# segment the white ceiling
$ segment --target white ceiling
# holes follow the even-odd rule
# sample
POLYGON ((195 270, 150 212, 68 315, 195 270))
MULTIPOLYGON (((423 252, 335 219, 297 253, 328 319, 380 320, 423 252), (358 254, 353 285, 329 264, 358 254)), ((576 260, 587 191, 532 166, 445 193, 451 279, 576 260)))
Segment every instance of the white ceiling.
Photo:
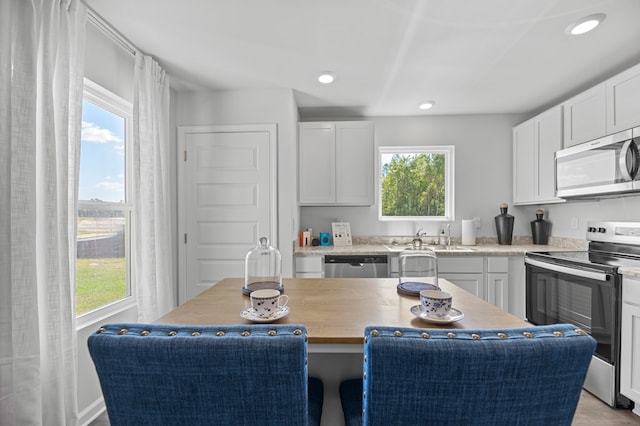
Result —
POLYGON ((302 116, 362 116, 507 113, 532 113, 547 108, 640 61, 640 0, 180 0, 84 0, 89 6, 143 52, 156 58, 171 76, 172 86, 180 90, 259 88, 292 88, 302 116), (564 35, 565 28, 575 20, 594 13, 606 13, 606 20, 595 31, 578 37, 564 35), (318 72, 331 69, 338 77, 335 83, 326 86, 317 82, 318 72), (427 112, 419 111, 417 105, 426 100, 435 100, 436 106, 427 112))

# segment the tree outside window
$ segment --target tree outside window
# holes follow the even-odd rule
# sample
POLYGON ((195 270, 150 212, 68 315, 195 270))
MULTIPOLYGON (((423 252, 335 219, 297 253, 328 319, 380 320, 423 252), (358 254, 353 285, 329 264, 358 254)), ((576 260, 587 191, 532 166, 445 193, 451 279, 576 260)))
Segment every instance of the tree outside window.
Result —
POLYGON ((443 147, 380 147, 379 163, 380 171, 379 203, 380 207, 379 214, 381 220, 425 220, 448 221, 454 220, 453 207, 453 180, 454 146, 445 146, 443 147))

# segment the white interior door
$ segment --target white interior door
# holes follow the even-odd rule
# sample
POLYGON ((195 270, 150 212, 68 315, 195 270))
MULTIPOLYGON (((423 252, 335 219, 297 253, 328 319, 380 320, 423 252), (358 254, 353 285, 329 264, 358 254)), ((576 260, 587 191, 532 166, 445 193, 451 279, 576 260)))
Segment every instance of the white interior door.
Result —
POLYGON ((266 236, 276 247, 276 125, 240 125, 226 126, 179 127, 179 143, 183 152, 179 167, 179 225, 181 254, 180 265, 180 304, 185 302, 221 279, 228 277, 244 277, 244 260, 246 253, 255 246, 259 237, 266 236))

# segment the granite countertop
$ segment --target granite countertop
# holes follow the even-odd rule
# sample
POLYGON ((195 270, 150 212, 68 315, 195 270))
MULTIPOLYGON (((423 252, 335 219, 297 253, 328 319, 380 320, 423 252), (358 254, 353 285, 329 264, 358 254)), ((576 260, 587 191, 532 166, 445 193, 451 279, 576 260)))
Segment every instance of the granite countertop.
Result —
MULTIPOLYGON (((452 238, 451 247, 423 243, 423 248, 433 249, 440 256, 523 256, 526 252, 535 251, 587 250, 587 242, 581 240, 551 237, 548 245, 539 245, 533 244, 530 237, 515 237, 510 245, 503 245, 497 244, 496 238, 482 237, 477 239, 477 244, 472 246, 463 246, 458 239, 452 238)), ((348 255, 374 255, 399 253, 402 249, 411 247, 412 238, 404 237, 354 237, 352 246, 311 246, 301 247, 294 243, 294 255, 299 256, 348 255)))
POLYGON ((618 272, 624 275, 637 278, 640 278, 640 268, 626 267, 619 267, 618 272))

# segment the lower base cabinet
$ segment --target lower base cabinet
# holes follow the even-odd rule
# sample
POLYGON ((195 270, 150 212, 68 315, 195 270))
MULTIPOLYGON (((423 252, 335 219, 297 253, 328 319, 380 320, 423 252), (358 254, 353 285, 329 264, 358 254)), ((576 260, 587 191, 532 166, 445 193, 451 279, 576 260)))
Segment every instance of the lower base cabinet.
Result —
MULTIPOLYGON (((439 256, 438 261, 438 269, 439 277, 447 280, 457 285, 467 291, 522 319, 525 319, 525 297, 524 256, 439 256)), ((324 278, 324 265, 322 256, 295 256, 295 276, 299 278, 324 278)), ((389 254, 389 278, 399 278, 399 254, 389 254)))
POLYGON ((295 277, 300 278, 324 278, 324 256, 295 256, 295 277))
POLYGON ((438 271, 439 277, 446 279, 473 294, 506 311, 510 311, 509 295, 510 285, 509 257, 476 257, 462 256, 460 257, 442 257, 438 259, 438 271))
POLYGON ((635 405, 634 413, 640 415, 640 279, 631 278, 624 276, 622 286, 622 299, 621 350, 620 379, 621 394, 634 401, 635 405))

